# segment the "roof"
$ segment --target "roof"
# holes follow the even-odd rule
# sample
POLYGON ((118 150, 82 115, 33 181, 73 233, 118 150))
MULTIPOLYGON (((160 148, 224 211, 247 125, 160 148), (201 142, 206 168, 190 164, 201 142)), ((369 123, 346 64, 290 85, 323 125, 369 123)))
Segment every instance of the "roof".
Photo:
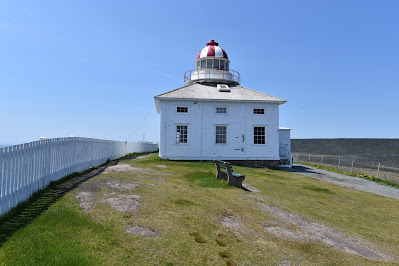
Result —
POLYGON ((217 42, 214 42, 214 40, 210 40, 212 41, 206 44, 208 45, 200 51, 197 56, 197 59, 209 57, 219 57, 223 58, 228 59, 227 53, 221 48, 219 47, 217 42))
POLYGON ((216 84, 207 84, 193 83, 171 91, 158 95, 154 97, 158 111, 159 100, 192 100, 215 101, 225 101, 248 102, 255 102, 283 104, 287 101, 286 100, 260 92, 238 85, 234 86, 230 86, 230 92, 220 92, 216 84))

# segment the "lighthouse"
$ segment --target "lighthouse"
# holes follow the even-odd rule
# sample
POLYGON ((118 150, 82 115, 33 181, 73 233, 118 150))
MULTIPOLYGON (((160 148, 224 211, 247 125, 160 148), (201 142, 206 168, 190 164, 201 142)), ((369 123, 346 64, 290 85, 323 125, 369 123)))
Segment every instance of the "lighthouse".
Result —
POLYGON ((292 159, 290 147, 290 128, 279 128, 279 105, 286 103, 284 99, 241 86, 241 77, 239 72, 231 69, 227 53, 212 39, 197 55, 194 62, 194 68, 184 73, 184 87, 177 88, 154 97, 157 111, 160 115, 160 147, 159 155, 161 159, 174 160, 222 160, 244 165, 278 168, 282 166, 292 166, 292 159))
POLYGON ((237 72, 229 68, 230 61, 229 60, 226 52, 222 48, 218 46, 218 43, 212 40, 199 52, 195 61, 195 69, 187 71, 184 76, 184 80, 185 84, 191 84, 195 82, 214 82, 225 83, 233 85, 238 85, 240 82, 240 74, 237 72))

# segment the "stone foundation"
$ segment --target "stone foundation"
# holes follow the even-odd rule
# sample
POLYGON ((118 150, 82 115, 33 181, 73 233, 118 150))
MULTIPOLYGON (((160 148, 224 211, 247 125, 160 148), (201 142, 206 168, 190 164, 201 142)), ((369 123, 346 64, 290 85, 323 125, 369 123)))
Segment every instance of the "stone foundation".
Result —
MULTIPOLYGON (((235 165, 237 165, 251 167, 259 167, 264 168, 264 167, 272 169, 279 169, 279 165, 280 161, 278 160, 221 160, 235 165)), ((200 162, 213 163, 213 160, 181 160, 184 161, 191 162, 195 161, 200 162)))
POLYGON ((244 166, 253 167, 265 167, 274 169, 278 169, 279 167, 279 160, 230 160, 232 161, 228 160, 226 161, 232 164, 244 166))
MULTIPOLYGON (((257 167, 275 169, 279 169, 280 160, 228 160, 218 159, 226 162, 236 165, 251 167, 257 167)), ((213 160, 171 160, 173 161, 192 162, 196 162, 213 163, 213 160)), ((168 160, 170 159, 165 159, 168 160)))

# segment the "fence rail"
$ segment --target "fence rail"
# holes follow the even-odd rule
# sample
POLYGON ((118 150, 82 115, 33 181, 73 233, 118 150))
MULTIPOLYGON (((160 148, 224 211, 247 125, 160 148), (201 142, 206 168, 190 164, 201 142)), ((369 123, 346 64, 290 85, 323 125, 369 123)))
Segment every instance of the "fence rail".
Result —
POLYGON ((380 179, 399 184, 399 168, 385 165, 381 163, 377 160, 368 158, 361 158, 354 156, 344 156, 324 155, 304 153, 294 152, 293 155, 294 162, 307 162, 320 165, 351 173, 359 174, 363 174, 375 177, 380 179))
POLYGON ((55 181, 75 172, 80 172, 85 170, 102 164, 109 159, 116 159, 134 152, 149 152, 158 150, 158 143, 140 142, 128 142, 74 137, 62 138, 47 139, 23 144, 0 148, 0 216, 4 214, 19 203, 28 199, 32 194, 48 185, 51 181, 55 181))

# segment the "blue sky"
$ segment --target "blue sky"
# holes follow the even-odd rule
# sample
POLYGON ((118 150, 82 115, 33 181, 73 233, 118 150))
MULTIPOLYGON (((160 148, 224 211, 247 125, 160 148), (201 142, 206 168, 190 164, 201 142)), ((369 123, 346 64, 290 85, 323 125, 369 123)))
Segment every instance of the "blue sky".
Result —
POLYGON ((37 140, 40 136, 51 137, 77 136, 121 140, 141 140, 145 131, 146 140, 159 141, 159 116, 155 110, 153 96, 183 86, 183 72, 193 68, 196 55, 212 38, 228 53, 231 68, 240 72, 243 86, 286 99, 288 102, 280 107, 280 125, 293 128, 292 138, 331 138, 352 137, 397 138, 399 130, 398 116, 399 82, 399 2, 386 0, 378 1, 325 1, 319 0, 285 1, 76 1, 0 1, 0 144, 13 144, 37 140))

